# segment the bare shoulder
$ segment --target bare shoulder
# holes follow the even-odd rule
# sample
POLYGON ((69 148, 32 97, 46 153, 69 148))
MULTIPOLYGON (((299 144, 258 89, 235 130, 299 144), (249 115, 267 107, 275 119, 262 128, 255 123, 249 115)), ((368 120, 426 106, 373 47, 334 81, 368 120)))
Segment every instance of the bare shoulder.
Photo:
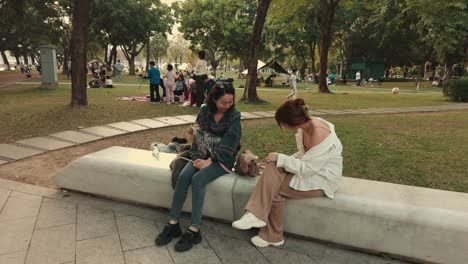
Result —
POLYGON ((314 137, 315 137, 314 141, 319 142, 321 142, 327 138, 331 133, 331 131, 327 124, 317 119, 315 119, 313 120, 314 124, 314 137))

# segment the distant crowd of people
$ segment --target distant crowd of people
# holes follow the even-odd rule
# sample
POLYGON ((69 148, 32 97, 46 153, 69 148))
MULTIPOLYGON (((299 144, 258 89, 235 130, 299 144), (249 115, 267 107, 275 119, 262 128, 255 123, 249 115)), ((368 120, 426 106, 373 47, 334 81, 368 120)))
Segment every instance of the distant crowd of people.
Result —
MULTIPOLYGON (((149 63, 150 67, 145 77, 150 80, 149 81, 150 100, 152 104, 167 103, 167 104, 182 103, 182 106, 194 106, 199 107, 206 102, 207 96, 211 89, 216 83, 213 79, 209 78, 207 64, 204 51, 200 51, 198 54, 198 60, 194 67, 184 72, 174 72, 174 68, 172 64, 168 64, 166 68, 167 71, 161 76, 161 72, 155 65, 154 60, 149 63), (162 87, 162 97, 158 90, 162 87)), ((222 73, 220 79, 224 79, 223 74, 222 73)))

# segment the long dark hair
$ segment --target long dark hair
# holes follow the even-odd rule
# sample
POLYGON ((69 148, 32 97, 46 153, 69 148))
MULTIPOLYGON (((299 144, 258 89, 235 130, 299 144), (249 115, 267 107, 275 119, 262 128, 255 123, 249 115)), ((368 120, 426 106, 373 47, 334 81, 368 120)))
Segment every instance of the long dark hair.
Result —
POLYGON ((219 100, 219 98, 220 98, 226 94, 232 94, 233 96, 233 104, 229 110, 228 111, 235 107, 235 89, 232 84, 231 82, 217 82, 212 88, 209 93, 208 95, 207 102, 207 106, 209 111, 214 114, 218 111, 215 101, 219 100))
POLYGON ((302 98, 298 98, 294 100, 289 100, 283 103, 277 110, 275 114, 275 118, 280 128, 282 128, 281 124, 285 124, 291 127, 296 127, 307 122, 311 119, 308 113, 308 109, 303 99, 302 98))

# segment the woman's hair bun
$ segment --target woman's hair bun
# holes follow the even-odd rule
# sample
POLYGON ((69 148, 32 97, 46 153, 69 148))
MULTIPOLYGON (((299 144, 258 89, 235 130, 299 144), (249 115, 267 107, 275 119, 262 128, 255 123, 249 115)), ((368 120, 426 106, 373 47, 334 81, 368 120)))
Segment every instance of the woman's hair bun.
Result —
POLYGON ((305 106, 305 102, 302 98, 298 98, 294 100, 294 103, 297 109, 302 110, 308 111, 308 109, 306 105, 305 106))

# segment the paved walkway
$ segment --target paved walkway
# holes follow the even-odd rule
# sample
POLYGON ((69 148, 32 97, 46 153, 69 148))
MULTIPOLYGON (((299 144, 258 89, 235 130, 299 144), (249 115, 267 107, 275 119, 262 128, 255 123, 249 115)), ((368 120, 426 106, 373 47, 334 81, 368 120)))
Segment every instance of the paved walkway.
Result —
MULTIPOLYGON (((282 247, 259 249, 249 243, 249 239, 255 231, 239 231, 231 228, 230 224, 205 219, 201 230, 204 238, 203 242, 188 252, 176 253, 173 248, 175 241, 165 247, 154 246, 154 239, 167 220, 165 211, 108 200, 72 192, 66 192, 0 179, 0 264, 110 264, 201 263, 205 264, 218 263, 240 263, 349 264, 395 264, 404 262, 337 248, 333 246, 290 237, 286 237, 286 243, 282 247)), ((183 226, 188 227, 188 217, 184 217, 181 222, 183 226)))
MULTIPOLYGON (((191 263, 290 263, 335 264, 348 263, 364 264, 405 263, 398 261, 346 250, 329 245, 288 237, 284 246, 277 248, 257 249, 249 243, 249 239, 254 233, 250 231, 236 231, 227 224, 205 219, 203 228, 204 242, 187 253, 175 253, 173 249, 174 242, 166 247, 154 247, 154 238, 167 220, 165 210, 156 209, 103 199, 73 192, 66 192, 0 179, 0 264, 100 264, 191 263)), ((141 119, 57 133, 42 137, 38 137, 0 145, 0 165, 43 153, 84 143, 143 130, 194 123, 195 115, 179 115, 181 116, 141 119)), ((393 108, 352 109, 342 110, 310 110, 311 115, 336 115, 398 113, 411 112, 442 111, 468 109, 468 104, 452 104, 445 106, 393 108)), ((274 115, 273 111, 242 112, 242 119, 270 118, 274 115)), ((187 227, 188 218, 184 218, 182 222, 187 227)))

